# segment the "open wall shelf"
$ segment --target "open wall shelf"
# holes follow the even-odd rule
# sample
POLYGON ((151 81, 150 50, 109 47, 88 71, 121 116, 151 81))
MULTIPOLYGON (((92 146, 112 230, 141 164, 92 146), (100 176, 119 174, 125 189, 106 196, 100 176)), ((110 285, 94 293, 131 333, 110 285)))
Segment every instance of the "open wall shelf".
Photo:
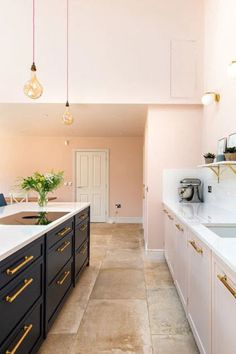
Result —
POLYGON ((236 161, 222 161, 220 162, 215 162, 215 163, 199 165, 198 167, 201 168, 208 168, 212 170, 217 177, 218 180, 218 184, 220 181, 220 177, 222 168, 229 168, 236 176, 236 161))

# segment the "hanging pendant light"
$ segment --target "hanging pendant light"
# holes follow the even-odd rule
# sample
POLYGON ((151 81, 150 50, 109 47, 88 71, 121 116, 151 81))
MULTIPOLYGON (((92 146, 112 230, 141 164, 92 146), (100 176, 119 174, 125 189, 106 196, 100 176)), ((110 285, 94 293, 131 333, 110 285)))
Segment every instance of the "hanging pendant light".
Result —
POLYGON ((74 120, 72 115, 70 111, 69 98, 68 99, 69 95, 69 0, 67 0, 67 40, 66 38, 67 43, 67 47, 66 52, 67 50, 66 67, 66 103, 65 108, 66 106, 64 113, 62 117, 62 120, 65 125, 70 125, 72 124, 74 120))
POLYGON ((36 99, 40 97, 41 96, 43 92, 43 88, 36 76, 36 71, 37 71, 35 63, 35 0, 32 0, 33 10, 33 62, 31 68, 31 78, 24 86, 24 91, 25 95, 32 99, 36 99))

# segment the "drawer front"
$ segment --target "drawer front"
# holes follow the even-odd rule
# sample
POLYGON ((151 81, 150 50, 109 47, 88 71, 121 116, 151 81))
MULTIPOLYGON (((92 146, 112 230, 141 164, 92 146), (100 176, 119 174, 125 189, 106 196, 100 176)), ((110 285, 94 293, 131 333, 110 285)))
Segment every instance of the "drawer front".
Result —
POLYGON ((72 284, 72 262, 69 262, 62 270, 60 273, 53 281, 50 285, 47 290, 46 298, 46 302, 47 322, 49 322, 54 313, 65 295, 70 288, 72 284))
POLYGON ((58 242, 60 242, 63 238, 64 237, 71 233, 73 233, 73 219, 71 219, 67 221, 55 228, 47 234, 46 243, 47 241, 47 249, 49 249, 58 242))
POLYGON ((89 252, 89 247, 88 242, 85 242, 76 253, 75 258, 75 273, 76 277, 77 275, 80 271, 82 267, 88 258, 89 252))
POLYGON ((1 262, 0 269, 0 289, 2 288, 15 278, 31 265, 34 262, 41 257, 44 253, 44 236, 37 241, 30 244, 30 246, 25 247, 21 250, 17 252, 13 255, 9 257, 5 260, 1 262))
POLYGON ((56 245, 48 255, 47 274, 48 278, 47 279, 48 285, 58 273, 69 260, 72 256, 72 234, 69 234, 69 235, 65 237, 59 242, 56 245))
POLYGON ((0 340, 0 344, 8 337, 11 332, 17 325, 26 314, 27 312, 40 297, 43 293, 43 262, 37 262, 16 279, 3 289, 0 294, 0 311, 1 317, 5 321, 1 321, 0 340))
POLYGON ((84 210, 79 213, 75 216, 75 224, 78 225, 82 222, 87 219, 89 219, 90 212, 90 208, 88 208, 84 210))
POLYGON ((75 250, 76 250, 87 240, 89 235, 88 236, 89 230, 89 222, 87 219, 86 221, 76 226, 75 231, 75 250))
POLYGON ((43 307, 41 303, 38 303, 33 309, 25 319, 21 323, 4 344, 0 349, 0 353, 7 353, 26 354, 36 352, 35 350, 43 339, 42 327, 43 319, 43 307))

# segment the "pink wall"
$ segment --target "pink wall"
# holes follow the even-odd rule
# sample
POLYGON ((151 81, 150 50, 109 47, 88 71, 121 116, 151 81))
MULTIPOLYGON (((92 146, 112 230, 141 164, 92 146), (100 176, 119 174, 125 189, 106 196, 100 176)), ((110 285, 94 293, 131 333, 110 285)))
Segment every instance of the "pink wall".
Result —
MULTIPOLYGON (((174 97, 170 97, 171 55, 170 40, 196 40, 198 49, 202 46, 202 5, 204 0, 72 0, 70 6, 70 103, 157 103, 169 101, 176 101, 174 97)), ((31 53, 31 0, 5 1, 1 0, 0 22, 1 44, 3 49, 1 53, 0 78, 0 102, 10 102, 28 103, 28 98, 22 93, 22 85, 29 77, 31 53), (21 35, 16 41, 16 33, 21 35)), ((48 103, 65 102, 65 72, 66 58, 65 23, 66 19, 65 12, 66 1, 52 0, 41 0, 36 3, 36 20, 37 58, 38 78, 46 90, 38 102, 48 103)), ((200 69, 199 58, 195 58, 200 69)))
POLYGON ((196 167, 201 161, 202 110, 201 106, 184 106, 180 105, 178 106, 151 106, 148 111, 148 116, 145 137, 146 174, 145 172, 146 183, 148 190, 145 201, 146 205, 146 217, 145 223, 147 230, 145 237, 146 243, 148 249, 163 249, 163 233, 162 200, 162 177, 164 169, 185 168, 189 168, 196 167))
POLYGON ((219 104, 210 106, 204 108, 203 131, 203 152, 209 151, 216 152, 217 140, 236 131, 236 101, 235 97, 236 85, 236 81, 230 79, 227 75, 227 69, 228 65, 232 60, 236 60, 236 47, 235 34, 236 12, 236 0, 230 0, 224 1, 222 0, 205 0, 205 90, 217 90, 221 95, 221 101, 219 104))
MULTIPOLYGON (((0 166, 0 191, 8 195, 9 191, 14 184, 17 178, 31 174, 36 170, 46 172, 52 170, 65 170, 65 181, 73 181, 73 150, 82 148, 109 149, 110 155, 110 216, 114 216, 114 203, 119 202, 123 205, 119 212, 119 216, 136 217, 142 216, 142 160, 143 138, 139 137, 131 137, 127 138, 121 137, 104 138, 100 137, 86 138, 82 137, 76 138, 71 138, 69 146, 65 146, 64 142, 65 138, 45 137, 40 138, 32 137, 16 137, 12 138, 3 138, 0 142, 1 159, 0 166)), ((73 187, 66 187, 64 186, 54 193, 59 197, 57 201, 72 201, 74 196, 73 187)))

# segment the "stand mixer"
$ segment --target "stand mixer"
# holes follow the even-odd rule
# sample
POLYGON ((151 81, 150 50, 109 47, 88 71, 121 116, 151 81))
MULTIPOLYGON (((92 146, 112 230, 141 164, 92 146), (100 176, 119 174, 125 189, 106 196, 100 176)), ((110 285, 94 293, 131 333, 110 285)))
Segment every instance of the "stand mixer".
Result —
POLYGON ((194 178, 185 178, 180 181, 180 185, 181 185, 178 189, 179 196, 180 198, 180 202, 193 203, 199 203, 203 202, 202 193, 202 184, 200 179, 194 178))

